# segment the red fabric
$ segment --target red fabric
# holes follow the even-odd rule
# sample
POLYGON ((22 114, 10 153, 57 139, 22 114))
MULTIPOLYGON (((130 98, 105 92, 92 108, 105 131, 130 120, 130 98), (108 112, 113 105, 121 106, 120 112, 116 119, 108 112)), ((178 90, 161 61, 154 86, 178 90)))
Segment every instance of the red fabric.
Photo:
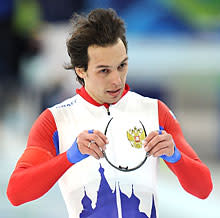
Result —
POLYGON ((36 146, 46 150, 50 153, 51 156, 56 156, 56 151, 55 147, 53 143, 53 135, 54 133, 57 129, 55 121, 53 116, 49 109, 46 109, 38 118, 33 125, 30 131, 27 144, 27 148, 29 148, 29 146, 36 146))
MULTIPOLYGON (((96 106, 100 106, 104 105, 107 108, 109 108, 109 104, 106 103, 102 104, 99 103, 94 100, 87 92, 84 87, 83 85, 80 89, 76 89, 76 93, 80 95, 82 97, 87 101, 96 106)), ((128 84, 125 84, 125 87, 122 94, 121 99, 130 89, 130 88, 128 84)), ((118 103, 116 102, 112 104, 118 103)))
POLYGON ((171 134, 176 145, 176 146, 181 153, 181 159, 176 163, 169 163, 165 161, 167 165, 177 177, 181 185, 185 190, 193 195, 203 199, 207 198, 213 187, 210 172, 207 166, 203 164, 195 152, 192 148, 187 142, 184 137, 179 123, 173 116, 169 109, 165 104, 158 100, 159 125, 163 127, 167 133, 171 134))
MULTIPOLYGON (((49 191, 49 190, 58 180, 72 165, 68 160, 65 152, 55 157, 43 162, 33 166, 26 164, 26 166, 17 166, 11 177, 8 185, 7 194, 9 199, 14 206, 17 206, 26 202, 34 200, 40 197, 44 194, 49 191)), ((36 158, 40 157, 40 154, 33 151, 32 155, 36 158)), ((31 160, 30 158, 30 162, 32 162, 31 160)))
MULTIPOLYGON (((23 154, 19 160, 9 182, 7 192, 8 197, 12 204, 16 206, 40 197, 48 191, 57 181, 73 164, 69 162, 66 156, 66 152, 56 156, 56 150, 52 138, 54 133, 57 129, 52 113, 47 109, 42 113, 34 124, 30 132, 27 147, 23 154)), ((175 173, 184 189, 188 192, 200 198, 206 198, 212 190, 212 183, 209 169, 201 162, 196 154, 184 139, 180 126, 176 119, 174 119, 166 105, 159 101, 158 102, 159 123, 166 131, 172 135, 177 147, 181 152, 182 158, 176 163, 172 164, 166 162, 169 168, 175 173)), ((78 93, 87 100, 92 103, 88 98, 88 95, 83 88, 78 93)), ((124 93, 125 95, 129 89, 125 89, 124 93)))
POLYGON ((69 162, 66 156, 66 152, 61 154, 56 157, 56 151, 55 147, 53 143, 53 133, 57 130, 53 115, 48 108, 41 114, 33 125, 30 132, 26 148, 20 159, 18 161, 15 169, 11 177, 8 185, 7 194, 9 199, 14 206, 17 206, 26 202, 36 199, 40 197, 48 191, 66 171, 70 167, 74 164, 69 162))

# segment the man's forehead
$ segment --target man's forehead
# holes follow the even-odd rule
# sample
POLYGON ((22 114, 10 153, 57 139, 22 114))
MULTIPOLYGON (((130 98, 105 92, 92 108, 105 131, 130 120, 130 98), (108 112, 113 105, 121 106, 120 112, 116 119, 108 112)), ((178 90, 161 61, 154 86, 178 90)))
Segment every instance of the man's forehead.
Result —
POLYGON ((127 55, 125 47, 122 41, 120 43, 120 41, 116 43, 116 44, 103 47, 101 46, 93 45, 88 48, 88 55, 90 64, 101 65, 109 65, 119 63, 126 59, 127 57, 127 55))

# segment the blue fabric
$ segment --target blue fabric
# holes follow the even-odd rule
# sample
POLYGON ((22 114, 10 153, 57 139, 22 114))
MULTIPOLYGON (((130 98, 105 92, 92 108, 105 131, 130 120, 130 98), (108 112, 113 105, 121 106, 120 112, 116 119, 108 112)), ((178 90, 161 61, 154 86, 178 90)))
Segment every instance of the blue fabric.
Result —
POLYGON ((58 131, 55 131, 53 135, 53 142, 56 149, 56 155, 59 155, 60 151, 59 150, 59 138, 58 131))
POLYGON ((181 156, 181 154, 177 148, 176 149, 176 144, 174 147, 174 154, 171 156, 164 155, 160 156, 162 159, 170 163, 175 163, 180 160, 181 156))
POLYGON ((94 130, 88 130, 89 135, 90 134, 93 134, 94 130))
MULTIPOLYGON (((90 155, 86 154, 83 154, 79 151, 77 141, 77 137, 73 144, 67 151, 67 156, 68 160, 72 163, 76 163, 88 157, 90 155)), ((95 131, 93 130, 88 130, 88 133, 91 134, 95 131)))
MULTIPOLYGON (((86 186, 85 188, 84 195, 81 201, 82 206, 82 210, 79 217, 82 218, 119 218, 116 200, 117 199, 116 194, 116 183, 114 189, 111 188, 105 176, 105 169, 100 165, 99 172, 101 178, 99 188, 97 191, 97 198, 96 202, 95 207, 92 207, 92 201, 89 197, 86 192, 86 186)), ((156 209, 155 205, 154 196, 152 196, 152 207, 151 212, 149 216, 143 212, 140 211, 139 206, 141 200, 135 194, 136 190, 135 186, 130 187, 131 191, 131 195, 127 196, 120 188, 120 182, 118 182, 119 191, 121 202, 122 213, 122 217, 131 218, 155 218, 157 217, 156 213, 156 209)))
MULTIPOLYGON (((175 163, 180 160, 181 156, 181 154, 179 150, 177 148, 175 144, 174 149, 174 154, 171 156, 163 155, 159 156, 164 160, 171 163, 175 163)), ((165 129, 161 126, 159 126, 160 131, 159 129, 158 132, 160 134, 162 134, 162 130, 163 130, 165 129)))
POLYGON ((162 130, 158 130, 159 135, 163 134, 162 133, 162 130))
POLYGON ((161 126, 159 126, 159 130, 163 130, 165 129, 161 126))
POLYGON ((77 141, 77 137, 73 144, 67 151, 67 157, 70 162, 75 164, 76 163, 88 157, 90 155, 86 154, 83 154, 79 151, 77 141))

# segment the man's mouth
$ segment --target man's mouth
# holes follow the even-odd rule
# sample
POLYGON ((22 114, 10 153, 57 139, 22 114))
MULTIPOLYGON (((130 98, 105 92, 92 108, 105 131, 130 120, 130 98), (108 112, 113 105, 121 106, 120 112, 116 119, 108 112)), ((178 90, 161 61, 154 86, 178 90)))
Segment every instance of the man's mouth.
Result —
POLYGON ((112 90, 107 91, 107 93, 114 97, 118 96, 120 94, 121 90, 121 87, 120 89, 112 90))

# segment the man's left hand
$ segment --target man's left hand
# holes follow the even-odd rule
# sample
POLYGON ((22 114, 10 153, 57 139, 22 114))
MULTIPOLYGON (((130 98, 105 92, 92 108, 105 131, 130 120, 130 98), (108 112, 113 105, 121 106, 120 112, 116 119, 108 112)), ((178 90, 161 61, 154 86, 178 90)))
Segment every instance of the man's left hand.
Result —
POLYGON ((155 157, 158 157, 162 155, 171 156, 174 154, 174 147, 175 145, 172 136, 165 131, 164 130, 160 130, 158 131, 154 131, 150 132, 148 136, 145 139, 144 146, 145 150, 155 157))

